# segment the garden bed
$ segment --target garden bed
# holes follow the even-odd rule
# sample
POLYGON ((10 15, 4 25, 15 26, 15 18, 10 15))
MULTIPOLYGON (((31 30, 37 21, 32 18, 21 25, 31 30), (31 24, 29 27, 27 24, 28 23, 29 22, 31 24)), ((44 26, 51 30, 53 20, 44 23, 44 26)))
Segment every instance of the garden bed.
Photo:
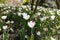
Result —
POLYGON ((37 9, 35 13, 33 13, 33 12, 30 7, 31 6, 19 6, 21 7, 17 6, 19 7, 13 6, 14 7, 10 6, 6 6, 2 5, 4 6, 0 6, 0 31, 1 35, 0 36, 1 40, 3 39, 6 40, 6 39, 9 40, 54 40, 52 39, 57 40, 59 40, 58 37, 60 34, 60 10, 56 9, 47 8, 41 7, 37 7, 37 9), (58 36, 58 34, 59 34, 59 35, 58 36), (7 36, 8 36, 8 37, 7 38, 7 36), (2 38, 1 39, 1 37, 2 37, 2 38), (10 38, 12 39, 9 39, 10 38))

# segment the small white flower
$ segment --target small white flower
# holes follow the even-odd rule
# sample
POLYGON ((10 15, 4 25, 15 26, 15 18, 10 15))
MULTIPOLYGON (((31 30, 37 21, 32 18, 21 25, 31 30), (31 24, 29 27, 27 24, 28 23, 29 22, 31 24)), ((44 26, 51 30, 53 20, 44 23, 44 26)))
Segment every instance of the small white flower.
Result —
POLYGON ((52 17, 51 15, 51 20, 54 20, 55 18, 54 14, 52 17))
POLYGON ((19 8, 20 13, 22 9, 23 8, 19 8))
POLYGON ((25 35, 25 38, 28 38, 28 35, 25 35))
POLYGON ((40 16, 41 13, 40 12, 35 14, 38 16, 40 16))
POLYGON ((60 10, 57 10, 57 15, 59 15, 60 17, 60 10))
POLYGON ((47 18, 44 17, 39 19, 41 20, 42 21, 43 21, 47 18))
POLYGON ((23 16, 28 14, 26 13, 22 13, 23 16))
POLYGON ((36 34, 39 36, 41 34, 39 30, 36 34))
POLYGON ((6 7, 3 9, 8 9, 6 7))
POLYGON ((27 15, 27 13, 24 13, 22 14, 24 19, 27 20, 30 18, 30 15, 27 15))
POLYGON ((28 25, 31 29, 32 28, 34 27, 36 23, 32 21, 30 21, 29 23, 28 21, 28 25))
POLYGON ((15 22, 13 21, 9 22, 13 24, 15 22))
POLYGON ((57 40, 55 38, 51 37, 50 36, 51 40, 57 40))
POLYGON ((10 10, 6 10, 7 14, 9 11, 10 10))
POLYGON ((43 28, 44 31, 48 31, 48 28, 43 28))
POLYGON ((7 14, 6 10, 5 12, 4 10, 3 14, 7 14))
POLYGON ((54 15, 56 13, 52 13, 54 12, 50 10, 51 11, 49 11, 51 15, 54 15))
POLYGON ((10 23, 9 19, 6 23, 6 24, 10 24, 10 23))
POLYGON ((25 10, 28 11, 28 9, 25 10))
POLYGON ((0 18, 5 19, 7 18, 7 16, 3 16, 0 18))
POLYGON ((43 21, 47 19, 49 17, 44 17, 40 18, 41 21, 43 21))
POLYGON ((6 25, 4 26, 3 27, 4 30, 7 29, 8 26, 6 25))
POLYGON ((10 9, 10 5, 8 8, 10 9))
POLYGON ((21 7, 25 9, 27 7, 28 6, 23 6, 21 7))
POLYGON ((27 15, 22 17, 26 20, 28 20, 30 17, 30 15, 27 15))
POLYGON ((21 13, 17 13, 19 17, 20 15, 21 17, 21 13))

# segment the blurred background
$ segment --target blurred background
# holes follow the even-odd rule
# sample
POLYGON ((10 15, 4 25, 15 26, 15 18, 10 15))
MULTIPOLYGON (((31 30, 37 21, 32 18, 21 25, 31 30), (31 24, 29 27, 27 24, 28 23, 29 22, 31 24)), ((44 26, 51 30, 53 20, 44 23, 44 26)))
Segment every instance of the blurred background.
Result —
MULTIPOLYGON (((60 0, 40 0, 39 4, 37 5, 40 6, 47 7, 60 9, 60 0)), ((0 0, 0 4, 1 3, 7 4, 11 6, 16 5, 14 6, 20 5, 18 6, 23 5, 30 5, 31 1, 32 0, 0 0)), ((33 4, 35 4, 37 0, 34 0, 35 3, 33 4)))

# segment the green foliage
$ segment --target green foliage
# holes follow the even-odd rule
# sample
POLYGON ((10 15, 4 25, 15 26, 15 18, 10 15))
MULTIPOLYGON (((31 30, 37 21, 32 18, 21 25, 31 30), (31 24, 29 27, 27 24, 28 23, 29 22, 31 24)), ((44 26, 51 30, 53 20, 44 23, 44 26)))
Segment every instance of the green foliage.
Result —
POLYGON ((28 5, 30 0, 23 0, 22 4, 24 5, 28 5))
POLYGON ((9 6, 4 6, 0 7, 0 15, 1 13, 0 18, 0 27, 1 31, 0 32, 2 32, 2 34, 4 34, 8 40, 7 35, 12 33, 19 34, 20 38, 20 40, 27 40, 25 39, 30 40, 51 40, 55 39, 58 40, 58 38, 57 38, 60 31, 60 10, 47 8, 41 7, 37 7, 36 13, 35 14, 31 12, 31 10, 30 6, 14 7, 16 6, 13 7, 9 6), (6 26, 5 26, 5 30, 3 27, 3 26, 6 25, 8 26, 6 29, 6 26), (5 17, 2 18, 2 16, 7 16, 6 20, 5 18, 4 20, 5 17), (32 26, 31 27, 31 25, 32 25, 32 26), (11 31, 11 32, 10 33, 10 31, 11 31), (5 34, 5 32, 6 32, 6 33, 5 34), (8 32, 8 33, 7 34, 7 32, 8 32), (28 36, 25 36, 26 35, 28 36))

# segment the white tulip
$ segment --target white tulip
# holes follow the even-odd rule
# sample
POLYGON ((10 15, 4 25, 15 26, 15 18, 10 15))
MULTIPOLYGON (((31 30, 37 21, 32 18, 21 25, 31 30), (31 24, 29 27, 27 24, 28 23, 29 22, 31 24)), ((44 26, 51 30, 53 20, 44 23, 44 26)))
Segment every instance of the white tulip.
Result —
POLYGON ((54 20, 55 18, 54 14, 52 17, 51 15, 51 20, 54 20))
POLYGON ((57 40, 55 38, 51 37, 50 36, 51 40, 57 40))
POLYGON ((29 23, 28 21, 28 25, 31 29, 32 28, 34 27, 36 23, 32 21, 30 21, 29 23))
POLYGON ((13 24, 15 22, 13 21, 9 22, 13 24))
POLYGON ((19 17, 20 16, 21 16, 22 13, 17 13, 19 17))
POLYGON ((30 18, 30 15, 27 15, 27 13, 24 13, 22 14, 24 19, 27 20, 30 18))
POLYGON ((2 27, 4 28, 2 29, 6 30, 8 26, 6 25, 2 27))
POLYGON ((43 28, 44 31, 48 31, 48 28, 43 28))
POLYGON ((39 19, 42 21, 43 21, 47 19, 48 18, 50 17, 43 17, 39 19))
POLYGON ((30 15, 27 15, 22 17, 26 20, 28 20, 30 17, 30 15))
POLYGON ((41 34, 39 30, 36 34, 39 36, 41 34))
POLYGON ((28 38, 28 35, 25 35, 25 38, 28 38))
POLYGON ((0 18, 5 19, 7 18, 7 16, 3 16, 0 18))

